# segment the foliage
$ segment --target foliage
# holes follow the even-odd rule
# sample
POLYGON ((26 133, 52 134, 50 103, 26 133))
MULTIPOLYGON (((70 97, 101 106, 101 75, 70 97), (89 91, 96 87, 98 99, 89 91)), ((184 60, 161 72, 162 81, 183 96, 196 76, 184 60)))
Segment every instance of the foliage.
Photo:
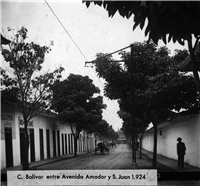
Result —
MULTIPOLYGON (((189 53, 191 57, 191 67, 195 79, 196 87, 200 93, 200 80, 197 67, 197 61, 194 56, 195 54, 194 52, 200 37, 199 27, 200 23, 200 2, 194 1, 146 1, 93 1, 93 3, 103 7, 103 8, 107 10, 109 18, 110 17, 114 16, 117 10, 122 17, 130 18, 134 14, 133 21, 133 30, 139 26, 142 30, 145 26, 145 36, 148 36, 150 40, 157 44, 160 39, 165 43, 172 41, 171 40, 175 43, 177 40, 182 46, 186 40, 188 43, 188 47, 189 53), (194 37, 196 40, 194 46, 191 42, 194 37)), ((83 1, 88 8, 92 1, 83 1)))
POLYGON ((107 130, 109 125, 106 120, 103 119, 97 123, 98 124, 92 126, 92 128, 91 126, 89 130, 90 132, 95 134, 95 137, 98 137, 103 138, 107 136, 107 130))
MULTIPOLYGON (((88 76, 84 76, 72 74, 70 74, 68 78, 62 81, 56 83, 52 86, 53 94, 52 108, 57 112, 58 112, 63 121, 70 123, 72 130, 72 125, 76 125, 76 131, 71 130, 76 140, 77 140, 81 131, 84 130, 90 131, 92 127, 98 123, 98 122, 102 120, 102 109, 106 108, 106 106, 103 102, 103 98, 100 96, 93 97, 100 92, 99 88, 94 85, 91 80, 88 76)), ((75 155, 76 157, 76 150, 75 155)), ((75 148, 77 151, 76 147, 75 148)))
POLYGON ((119 136, 117 132, 116 133, 112 127, 112 125, 111 125, 108 127, 107 138, 113 141, 118 139, 119 136))
POLYGON ((8 104, 12 104, 17 102, 17 96, 19 89, 17 86, 17 82, 12 78, 8 75, 4 69, 1 69, 1 102, 4 103, 8 104))
POLYGON ((54 108, 64 120, 70 123, 76 123, 76 130, 80 132, 83 129, 87 130, 87 124, 97 122, 95 121, 101 120, 102 109, 105 108, 102 97, 100 96, 93 97, 93 95, 99 93, 99 89, 93 84, 92 85, 92 80, 87 76, 84 77, 80 75, 70 74, 68 78, 60 82, 56 82, 52 87, 53 93, 53 97, 52 108, 54 108))
POLYGON ((185 51, 178 51, 174 56, 170 57, 169 54, 170 51, 165 47, 157 48, 155 44, 146 42, 140 43, 137 42, 132 45, 133 55, 131 64, 131 53, 123 52, 120 53, 122 60, 124 60, 124 66, 121 64, 113 62, 114 60, 109 56, 102 54, 97 54, 96 65, 96 70, 99 76, 104 78, 106 81, 104 88, 105 95, 111 99, 118 99, 121 109, 131 114, 132 107, 130 107, 130 103, 133 91, 134 97, 135 112, 138 117, 141 112, 140 108, 144 110, 152 109, 157 107, 158 110, 164 107, 168 110, 176 109, 178 112, 182 107, 187 109, 193 106, 197 99, 197 90, 195 86, 193 76, 178 72, 178 67, 181 62, 182 56, 186 55, 185 51), (132 62, 134 64, 133 73, 131 66, 132 62), (131 76, 132 72, 134 75, 133 79, 131 76), (131 89, 131 85, 133 89, 131 89))
POLYGON ((100 76, 104 78, 107 82, 104 88, 105 94, 107 96, 111 99, 117 99, 120 106, 121 113, 118 114, 123 118, 124 122, 123 130, 130 133, 132 127, 136 128, 146 126, 148 122, 152 122, 155 125, 164 120, 171 115, 173 109, 179 111, 183 108, 188 109, 196 107, 198 108, 198 103, 199 99, 193 76, 183 74, 178 71, 182 56, 186 53, 177 51, 176 55, 172 57, 169 56, 169 50, 165 47, 157 48, 155 44, 151 42, 144 42, 142 43, 133 43, 131 46, 132 53, 122 52, 120 54, 123 61, 124 59, 124 67, 122 64, 114 63, 112 58, 103 54, 98 54, 96 61, 96 70, 100 76), (137 122, 138 119, 142 122, 137 122))
MULTIPOLYGON (((139 25, 142 30, 146 25, 145 33, 146 37, 148 34, 150 39, 157 43, 160 38, 166 43, 168 38, 168 43, 172 38, 173 42, 177 41, 181 44, 183 44, 185 40, 189 40, 192 33, 197 38, 199 35, 200 13, 200 3, 193 1, 175 1, 177 2, 171 1, 172 2, 164 1, 93 1, 93 3, 103 7, 108 13, 108 17, 113 17, 117 12, 123 17, 130 18, 133 14, 134 16, 133 20, 134 22, 133 30, 139 25), (147 21, 147 24, 144 23, 147 21)), ((84 1, 87 7, 89 7, 92 1, 84 1)))
POLYGON ((117 132, 115 132, 111 125, 108 124, 106 120, 102 119, 102 120, 97 123, 97 124, 90 127, 89 131, 90 133, 94 133, 95 137, 99 137, 101 139, 110 140, 112 141, 117 139, 118 137, 118 136, 117 132))

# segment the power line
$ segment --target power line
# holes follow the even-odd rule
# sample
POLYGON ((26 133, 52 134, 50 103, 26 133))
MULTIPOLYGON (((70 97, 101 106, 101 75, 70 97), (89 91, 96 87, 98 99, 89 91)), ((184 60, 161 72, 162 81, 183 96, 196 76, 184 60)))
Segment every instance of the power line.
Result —
MULTIPOLYGON (((65 31, 75 45, 86 61, 87 61, 87 59, 83 52, 82 51, 79 47, 78 45, 69 33, 58 17, 49 4, 48 4, 46 0, 45 1, 45 2, 58 21, 65 31)), ((92 69, 93 71, 96 76, 102 87, 104 87, 104 86, 97 74, 94 70, 92 67, 92 69)), ((125 47, 121 49, 116 51, 109 54, 107 55, 111 55, 118 52, 130 47, 131 46, 126 46, 128 47, 125 47)), ((117 110, 117 107, 113 101, 111 99, 111 102, 114 106, 117 110)))
POLYGON ((65 31, 73 42, 79 51, 85 59, 86 61, 87 59, 79 47, 69 33, 60 20, 51 7, 47 2, 46 0, 45 1, 45 2, 50 9, 51 11, 54 15, 65 31))
MULTIPOLYGON (((45 1, 45 2, 49 8, 56 18, 67 34, 73 42, 79 51, 87 62, 87 59, 83 52, 81 50, 78 45, 72 37, 67 30, 58 17, 51 7, 47 2, 46 0, 45 1)), ((93 68, 92 69, 96 76, 102 87, 104 87, 101 81, 96 73, 93 68)), ((112 102, 115 107, 117 106, 112 102)))
POLYGON ((131 47, 131 45, 128 46, 123 48, 113 52, 108 54, 109 55, 111 55, 118 52, 126 49, 131 47))

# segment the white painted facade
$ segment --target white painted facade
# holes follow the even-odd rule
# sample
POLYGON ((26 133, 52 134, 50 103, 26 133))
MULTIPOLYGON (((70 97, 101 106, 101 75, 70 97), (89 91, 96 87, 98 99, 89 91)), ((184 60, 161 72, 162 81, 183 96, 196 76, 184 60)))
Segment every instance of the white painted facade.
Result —
MULTIPOLYGON (((31 160, 31 148, 29 148, 29 161, 38 161, 44 159, 51 158, 57 156, 74 153, 74 141, 71 130, 69 124, 60 122, 56 114, 52 113, 43 113, 31 119, 30 125, 28 128, 34 131, 34 143, 32 153, 34 150, 34 159, 31 160), (49 141, 49 151, 50 153, 48 158, 47 145, 47 141, 49 141), (49 140, 47 140, 47 133, 49 133, 49 140), (54 141, 53 139, 53 130, 55 135, 54 141), (41 153, 41 148, 42 150, 43 153, 41 153), (43 157, 40 155, 43 154, 43 157), (40 147, 43 146, 43 148, 40 147)), ((2 106, 1 115, 1 169, 11 166, 16 166, 21 164, 20 138, 20 128, 24 127, 21 122, 23 118, 21 113, 13 109, 8 107, 4 108, 2 106), (6 162, 8 154, 13 162, 8 166, 11 161, 6 162), (6 129, 12 130, 9 136, 5 133, 6 129), (8 144, 8 139, 12 138, 12 145, 8 144), (6 152, 6 142, 7 144, 7 155, 6 152)), ((87 135, 87 131, 83 131, 80 135, 78 142, 78 152, 81 152, 90 150, 94 150, 95 146, 95 142, 94 135, 87 135)))
MULTIPOLYGON (((200 114, 195 114, 191 115, 179 116, 174 119, 170 121, 162 122, 159 126, 158 124, 157 145, 157 154, 159 154, 172 159, 177 160, 177 154, 176 150, 177 138, 180 137, 182 138, 182 142, 184 142, 186 146, 186 148, 185 163, 200 168, 200 114)), ((147 150, 153 152, 153 129, 149 129, 151 130, 146 131, 143 138, 142 143, 142 147, 147 150)))

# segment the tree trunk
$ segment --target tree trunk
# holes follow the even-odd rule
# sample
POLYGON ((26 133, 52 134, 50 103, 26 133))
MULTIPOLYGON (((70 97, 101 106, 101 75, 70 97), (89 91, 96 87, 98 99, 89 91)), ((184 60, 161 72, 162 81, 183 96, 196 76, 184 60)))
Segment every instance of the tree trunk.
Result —
POLYGON ((135 135, 134 129, 134 125, 133 127, 134 123, 132 119, 132 131, 131 129, 132 132, 131 133, 132 137, 131 135, 132 139, 132 144, 131 142, 132 146, 132 163, 136 163, 135 158, 135 138, 134 133, 135 135))
POLYGON ((137 146, 137 126, 134 131, 134 160, 136 164, 137 158, 136 160, 137 154, 136 156, 137 146))
POLYGON ((140 142, 139 146, 140 152, 139 158, 142 159, 142 141, 144 133, 143 131, 140 137, 140 142))
POLYGON ((144 125, 145 122, 143 120, 142 126, 142 130, 140 138, 140 141, 139 144, 140 142, 139 146, 140 152, 139 158, 142 159, 142 141, 145 130, 145 125, 144 127, 145 123, 144 125))
POLYGON ((88 154, 90 150, 89 148, 89 144, 90 140, 89 142, 89 136, 87 136, 88 141, 87 139, 88 147, 88 154))
POLYGON ((153 154, 153 158, 152 167, 155 168, 157 167, 157 124, 153 123, 154 129, 154 143, 153 154))
POLYGON ((22 169, 25 170, 29 170, 29 141, 28 126, 27 128, 28 124, 28 120, 27 122, 25 118, 24 123, 24 145, 25 149, 23 150, 25 150, 24 159, 22 163, 22 169))
POLYGON ((97 144, 97 136, 95 134, 95 148, 97 144))
POLYGON ((77 157, 77 141, 78 137, 77 139, 77 134, 74 134, 74 157, 77 157))

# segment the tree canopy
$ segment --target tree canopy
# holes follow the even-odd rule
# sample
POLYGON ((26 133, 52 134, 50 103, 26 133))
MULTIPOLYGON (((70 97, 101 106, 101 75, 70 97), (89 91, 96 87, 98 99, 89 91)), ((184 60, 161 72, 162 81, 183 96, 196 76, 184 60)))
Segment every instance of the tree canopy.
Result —
POLYGON ((90 126, 89 130, 87 131, 94 134, 95 136, 95 138, 99 138, 101 140, 105 141, 109 140, 113 141, 117 139, 118 137, 117 131, 116 133, 110 124, 109 126, 109 123, 105 120, 103 119, 94 125, 90 126))
POLYGON ((113 17, 117 12, 123 17, 129 18, 134 15, 133 19, 134 23, 133 28, 134 30, 138 25, 142 30, 145 25, 145 20, 147 23, 145 30, 145 35, 149 34, 149 38, 150 38, 157 44, 158 40, 161 39, 166 43, 168 39, 168 43, 172 38, 173 42, 177 41, 181 44, 184 44, 184 40, 188 40, 191 39, 191 35, 194 35, 196 38, 199 37, 200 11, 200 3, 196 1, 84 1, 88 8, 92 2, 93 3, 103 7, 108 13, 108 17, 113 17))
MULTIPOLYGON (((98 123, 98 122, 102 120, 102 109, 106 108, 106 104, 103 104, 103 97, 98 95, 100 92, 99 88, 94 85, 92 81, 88 76, 84 76, 72 74, 70 74, 66 80, 60 81, 55 82, 52 87, 53 93, 53 99, 51 108, 58 112, 61 119, 65 122, 69 123, 71 127, 72 132, 74 136, 75 140, 77 140, 81 131, 83 130, 90 131, 92 127, 98 123), (75 127, 75 132, 73 129, 73 124, 75 127)), ((76 145, 75 148, 75 157, 76 155, 76 145)), ((75 141, 75 145, 77 144, 75 141)))
POLYGON ((99 76, 104 78, 106 81, 104 88, 105 95, 111 99, 117 99, 120 107, 121 112, 120 114, 124 121, 124 131, 129 131, 133 126, 138 127, 140 123, 152 122, 156 129, 156 125, 169 117, 173 110, 180 111, 180 109, 187 109, 195 108, 199 109, 198 100, 199 102, 199 96, 196 88, 194 79, 191 75, 187 75, 178 71, 178 67, 181 62, 182 58, 188 54, 184 51, 178 51, 174 56, 170 57, 168 48, 164 47, 158 48, 153 42, 145 42, 141 43, 137 42, 132 44, 131 48, 131 52, 122 52, 120 53, 123 63, 116 63, 112 57, 105 54, 97 54, 96 65, 96 70, 99 76), (142 122, 136 122, 133 120, 141 120, 142 122))
POLYGON ((145 26, 145 36, 149 36, 149 40, 153 40, 156 45, 160 39, 166 44, 172 40, 175 44, 176 41, 182 45, 183 45, 186 40, 188 43, 188 48, 191 58, 191 69, 192 69, 198 91, 200 92, 200 80, 198 72, 197 64, 197 60, 195 58, 195 49, 200 38, 200 31, 199 27, 200 23, 200 2, 196 1, 83 1, 88 8, 91 3, 101 6, 108 12, 108 17, 113 17, 117 12, 123 17, 130 18, 133 14, 133 30, 139 26, 142 30, 145 26), (193 37, 196 40, 194 45, 192 41, 193 37))

